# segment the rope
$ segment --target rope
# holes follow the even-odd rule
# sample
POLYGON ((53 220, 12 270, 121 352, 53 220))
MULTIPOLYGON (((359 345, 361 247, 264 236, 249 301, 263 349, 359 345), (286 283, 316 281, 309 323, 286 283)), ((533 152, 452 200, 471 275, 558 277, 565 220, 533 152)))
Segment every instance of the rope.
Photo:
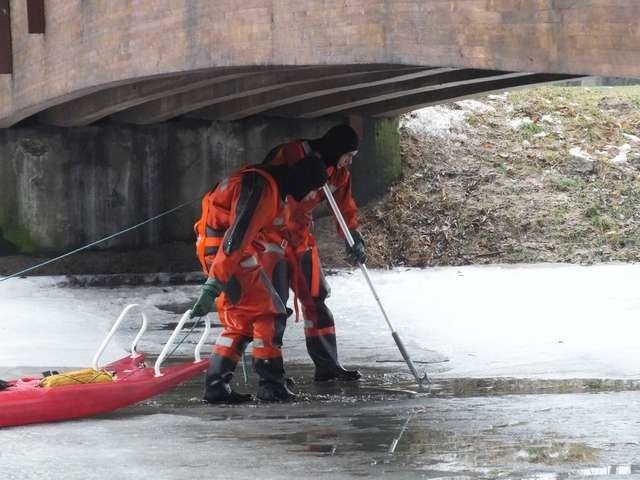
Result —
MULTIPOLYGON (((0 278, 0 282, 17 277, 31 271, 46 265, 57 261, 116 237, 140 227, 182 208, 199 200, 201 196, 183 203, 134 225, 103 238, 95 241, 54 258, 40 263, 10 275, 6 277, 0 278)), ((167 356, 167 358, 172 356, 175 352, 190 335, 199 323, 199 319, 195 319, 190 329, 176 345, 167 356)), ((246 381, 246 371, 245 373, 245 383, 246 381)))
POLYGON ((186 339, 193 331, 199 322, 201 317, 196 317, 194 320, 192 325, 190 329, 183 337, 175 346, 170 353, 167 354, 166 358, 170 358, 186 339))
POLYGON ((101 370, 103 371, 98 371, 90 378, 86 379, 82 379, 66 374, 58 374, 58 378, 64 378, 73 382, 80 384, 86 384, 95 383, 96 379, 105 374, 109 375, 107 371, 101 370))
MULTIPOLYGON (((195 318, 191 327, 187 333, 183 337, 175 346, 172 350, 167 356, 166 358, 171 357, 175 352, 188 337, 192 333, 202 317, 195 317, 195 318)), ((211 328, 222 327, 223 325, 219 323, 210 323, 211 328)), ((246 367, 243 365, 244 369, 246 367)), ((246 372, 245 375, 246 378, 246 372)))
POLYGON ((110 382, 113 381, 113 374, 110 373, 104 370, 95 370, 90 368, 81 370, 59 374, 56 374, 44 377, 39 383, 39 387, 56 387, 77 384, 86 384, 110 382))
POLYGON ((245 385, 248 383, 248 377, 247 364, 245 352, 243 350, 242 355, 241 363, 242 369, 243 377, 245 385))
POLYGON ((86 245, 44 262, 35 265, 15 273, 6 277, 0 278, 0 282, 23 275, 23 274, 72 255, 79 252, 128 232, 173 212, 200 199, 200 196, 198 198, 185 202, 173 208, 163 212, 137 224, 115 233, 86 245))

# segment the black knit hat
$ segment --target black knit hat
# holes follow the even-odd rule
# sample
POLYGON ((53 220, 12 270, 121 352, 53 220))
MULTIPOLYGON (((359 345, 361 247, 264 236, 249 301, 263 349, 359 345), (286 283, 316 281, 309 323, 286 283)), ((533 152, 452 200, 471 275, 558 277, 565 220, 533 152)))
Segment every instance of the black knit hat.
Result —
POLYGON ((343 154, 358 150, 359 140, 357 134, 353 128, 347 125, 336 125, 329 130, 321 137, 309 142, 312 148, 316 151, 320 153, 327 167, 331 166, 335 167, 343 154))
POLYGON ((275 178, 283 200, 288 194, 298 201, 302 200, 308 193, 321 187, 326 183, 327 178, 325 165, 317 156, 311 155, 291 166, 283 165, 269 165, 263 168, 275 178))

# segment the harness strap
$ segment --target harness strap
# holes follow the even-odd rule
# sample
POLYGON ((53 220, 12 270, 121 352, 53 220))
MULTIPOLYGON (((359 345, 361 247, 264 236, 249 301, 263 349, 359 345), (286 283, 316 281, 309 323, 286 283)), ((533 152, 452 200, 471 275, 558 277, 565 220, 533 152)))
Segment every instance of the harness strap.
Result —
POLYGON ((296 315, 296 322, 300 320, 299 307, 299 303, 298 286, 302 284, 306 285, 307 280, 302 269, 300 258, 307 250, 311 250, 311 272, 310 285, 307 286, 309 293, 304 293, 305 297, 309 296, 312 298, 303 298, 303 303, 308 302, 312 299, 320 296, 320 265, 318 248, 313 236, 307 236, 305 240, 296 247, 289 243, 285 249, 285 255, 289 263, 292 267, 292 283, 296 288, 293 289, 294 295, 294 308, 296 315))
MULTIPOLYGON (((296 252, 292 245, 285 239, 283 239, 281 245, 284 250, 284 254, 288 261, 289 265, 291 265, 291 276, 292 274, 291 282, 297 287, 300 276, 296 252)), ((297 288, 293 288, 293 303, 295 315, 295 322, 299 322, 300 318, 299 297, 298 299, 297 288)))
POLYGON ((319 264, 320 266, 319 254, 317 246, 314 239, 313 245, 311 247, 311 279, 310 292, 312 297, 315 298, 319 296, 320 290, 320 271, 319 264))
MULTIPOLYGON (((206 222, 208 218, 209 208, 209 203, 208 199, 210 194, 217 188, 217 183, 213 189, 204 196, 201 203, 202 213, 201 217, 194 225, 194 229, 196 236, 196 253, 204 273, 208 275, 207 265, 205 260, 207 247, 214 247, 217 245, 208 245, 206 233, 206 222)), ((218 248, 221 243, 218 243, 218 248)))

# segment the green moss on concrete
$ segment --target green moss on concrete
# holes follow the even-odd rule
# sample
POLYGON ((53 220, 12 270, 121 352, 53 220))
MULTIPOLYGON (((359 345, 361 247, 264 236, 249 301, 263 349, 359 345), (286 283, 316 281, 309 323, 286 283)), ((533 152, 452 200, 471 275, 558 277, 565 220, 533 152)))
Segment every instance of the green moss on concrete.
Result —
POLYGON ((22 227, 13 225, 4 225, 0 227, 0 243, 5 244, 5 246, 13 246, 17 252, 28 254, 34 253, 38 248, 32 239, 30 232, 26 229, 22 227))
POLYGON ((385 193, 388 189, 402 174, 400 151, 400 138, 398 128, 400 118, 363 118, 363 125, 364 135, 359 150, 359 154, 355 159, 351 169, 354 175, 354 182, 353 189, 357 202, 362 204, 385 193))
POLYGON ((375 122, 375 127, 374 148, 378 159, 382 161, 381 170, 383 182, 386 188, 393 182, 399 178, 402 172, 400 156, 400 141, 398 128, 399 126, 399 117, 392 118, 378 119, 375 122))

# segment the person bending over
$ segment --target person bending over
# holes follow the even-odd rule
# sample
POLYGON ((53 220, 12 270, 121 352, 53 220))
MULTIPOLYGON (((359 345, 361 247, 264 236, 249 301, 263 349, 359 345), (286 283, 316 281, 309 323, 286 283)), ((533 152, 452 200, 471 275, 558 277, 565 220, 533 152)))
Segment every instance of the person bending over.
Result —
POLYGON ((251 400, 251 396, 233 391, 230 384, 236 366, 246 345, 253 340, 253 367, 259 378, 256 398, 265 401, 287 401, 295 397, 288 388, 284 372, 281 348, 283 335, 288 315, 287 309, 260 265, 257 256, 264 228, 276 229, 285 224, 285 199, 289 197, 299 201, 326 182, 326 171, 311 157, 291 166, 261 165, 244 168, 218 183, 202 200, 202 216, 195 226, 197 235, 196 250, 207 279, 192 309, 191 317, 206 315, 216 303, 223 330, 216 341, 205 378, 204 400, 211 403, 240 403, 251 400))

